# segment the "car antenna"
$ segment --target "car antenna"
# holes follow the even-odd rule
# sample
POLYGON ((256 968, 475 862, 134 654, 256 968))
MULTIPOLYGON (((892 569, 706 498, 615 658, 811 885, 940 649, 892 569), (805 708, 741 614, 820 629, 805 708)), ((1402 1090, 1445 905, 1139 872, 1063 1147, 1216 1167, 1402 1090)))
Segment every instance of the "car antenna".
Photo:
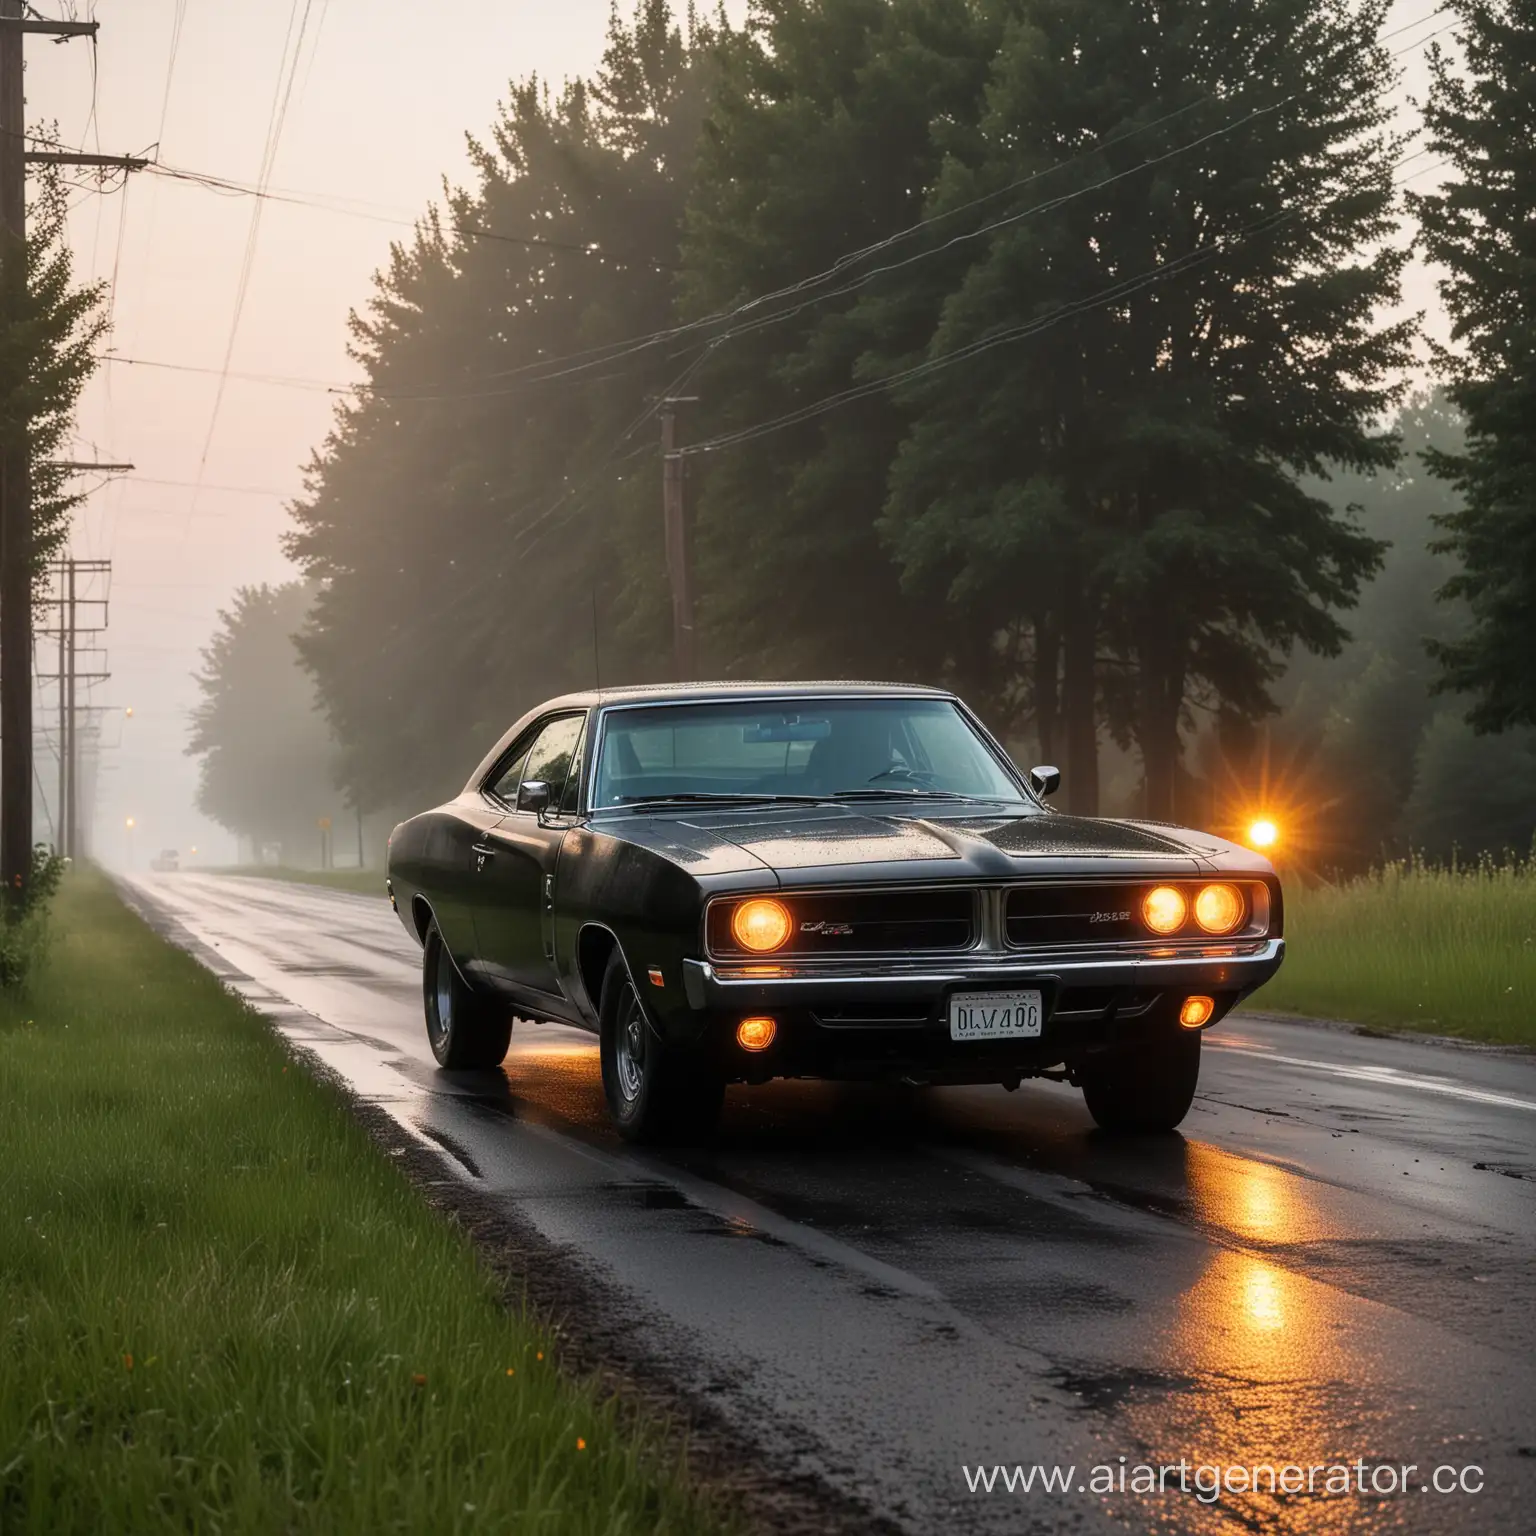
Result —
POLYGON ((590 589, 592 624, 593 658, 594 670, 594 687, 600 690, 601 686, 600 657, 597 596, 594 584, 590 589))

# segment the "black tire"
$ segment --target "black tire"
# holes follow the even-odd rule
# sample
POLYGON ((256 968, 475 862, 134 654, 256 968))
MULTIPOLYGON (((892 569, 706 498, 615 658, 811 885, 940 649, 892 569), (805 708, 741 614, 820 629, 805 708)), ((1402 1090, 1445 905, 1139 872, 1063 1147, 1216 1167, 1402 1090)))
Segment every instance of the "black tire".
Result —
POLYGON ((475 992, 467 985, 450 955, 434 920, 427 931, 423 964, 423 995, 428 1041, 437 1063, 448 1070, 493 1069, 502 1063, 509 1048, 512 1026, 511 1011, 498 1001, 475 992))
POLYGON ((1192 1103, 1200 1072, 1201 1034, 1183 1031, 1122 1047, 1090 1060, 1078 1074, 1088 1110, 1099 1127, 1109 1132, 1139 1134, 1171 1132, 1183 1121, 1192 1103))
POLYGON ((633 1142, 660 1143, 706 1138, 717 1125, 724 1096, 724 1080, 705 1063, 666 1045, 646 1020, 623 956, 615 949, 605 971, 600 1004, 600 1054, 603 1085, 611 1117, 621 1136, 633 1142))

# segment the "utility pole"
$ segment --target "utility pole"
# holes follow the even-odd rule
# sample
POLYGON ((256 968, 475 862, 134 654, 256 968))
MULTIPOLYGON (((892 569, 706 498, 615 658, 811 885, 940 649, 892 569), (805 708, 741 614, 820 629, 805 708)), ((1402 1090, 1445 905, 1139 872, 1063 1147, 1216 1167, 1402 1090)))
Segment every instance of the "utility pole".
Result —
MULTIPOLYGON (((57 562, 55 596, 47 600, 58 607, 59 664, 56 674, 39 674, 37 682, 57 681, 59 689, 59 809, 56 832, 57 853, 74 859, 82 853, 79 826, 79 716, 83 712, 77 701, 77 684, 81 681, 105 681, 111 674, 104 669, 81 672, 79 665, 79 636, 103 634, 108 627, 109 597, 80 592, 80 577, 105 576, 110 583, 111 560, 65 557, 57 562), (80 622, 80 607, 102 609, 99 616, 89 615, 87 623, 80 622)), ((54 630, 43 628, 41 634, 55 634, 54 630)))
POLYGON ((697 403, 697 397, 666 397, 662 402, 661 420, 664 482, 664 519, 666 563, 672 600, 675 681, 693 681, 697 674, 697 653, 692 576, 692 551, 686 504, 686 463, 677 441, 677 406, 697 403))
MULTIPOLYGON (((14 426, 0 442, 0 878, 6 894, 7 917, 15 915, 31 873, 34 763, 32 741, 32 591, 33 539, 28 432, 25 423, 14 426)), ((24 63, 24 36, 40 34, 62 39, 96 35, 97 23, 29 17, 23 0, 0 0, 0 324, 9 329, 24 315, 28 299, 26 265, 26 165, 36 162, 139 170, 148 162, 131 158, 27 150, 24 63)))

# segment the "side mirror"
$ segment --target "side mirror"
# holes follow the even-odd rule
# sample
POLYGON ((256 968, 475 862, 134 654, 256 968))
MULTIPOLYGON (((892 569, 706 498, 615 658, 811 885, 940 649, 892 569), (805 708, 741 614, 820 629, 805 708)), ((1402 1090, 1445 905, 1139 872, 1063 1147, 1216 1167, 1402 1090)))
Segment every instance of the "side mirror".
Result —
POLYGON ((519 812, 532 812, 541 814, 548 809, 551 802, 551 789, 549 783, 542 781, 524 781, 519 788, 517 797, 516 808, 519 812))
POLYGON ((1029 782, 1036 795, 1043 799, 1055 793, 1061 783, 1061 771, 1053 766, 1038 766, 1030 770, 1029 782))

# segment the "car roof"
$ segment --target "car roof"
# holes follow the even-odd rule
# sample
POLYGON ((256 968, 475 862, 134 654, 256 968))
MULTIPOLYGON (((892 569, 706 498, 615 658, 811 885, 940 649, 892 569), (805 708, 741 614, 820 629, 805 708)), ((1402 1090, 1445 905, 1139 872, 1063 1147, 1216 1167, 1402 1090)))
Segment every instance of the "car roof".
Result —
POLYGON ((845 679, 821 681, 705 681, 627 686, 573 693, 547 702, 536 713, 567 707, 602 707, 621 704, 705 702, 805 696, 865 696, 869 694, 937 698, 955 697, 949 690, 929 686, 845 679))

